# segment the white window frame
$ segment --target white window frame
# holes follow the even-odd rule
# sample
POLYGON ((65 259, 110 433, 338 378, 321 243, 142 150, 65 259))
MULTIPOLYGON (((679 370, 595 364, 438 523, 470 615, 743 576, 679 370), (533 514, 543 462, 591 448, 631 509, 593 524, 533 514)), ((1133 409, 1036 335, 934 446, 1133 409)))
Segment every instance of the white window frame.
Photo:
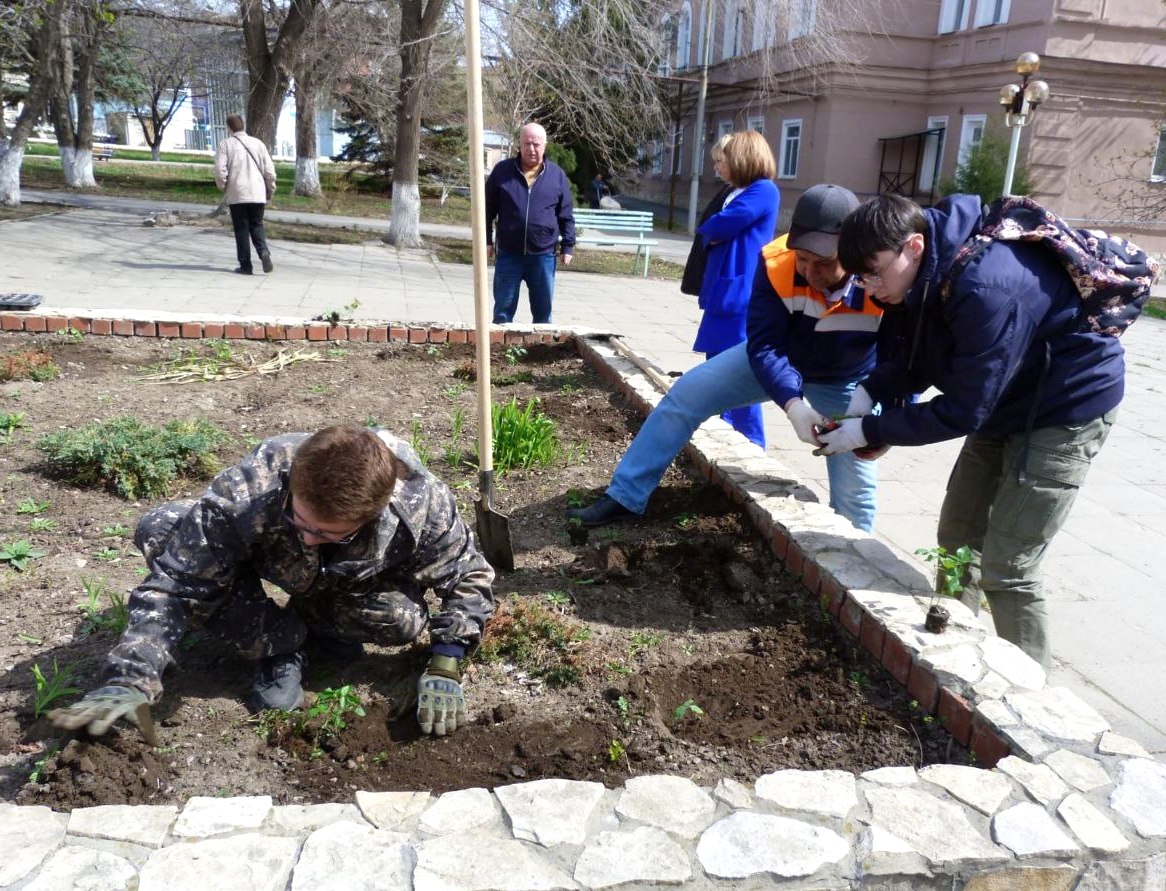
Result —
POLYGON ((765 134, 765 130, 764 126, 765 122, 764 116, 759 115, 757 116, 752 116, 747 119, 746 129, 755 131, 763 135, 765 134))
POLYGON ((677 33, 675 63, 676 69, 681 70, 689 67, 691 62, 692 10, 691 4, 686 0, 679 13, 677 33))
POLYGON ((920 165, 920 173, 918 187, 919 192, 932 191, 936 184, 932 178, 936 171, 942 171, 943 156, 946 145, 946 129, 948 125, 948 116, 932 116, 927 119, 926 130, 944 128, 944 133, 938 136, 932 135, 927 137, 920 165))
POLYGON ((1007 23, 1010 11, 1010 0, 977 0, 976 11, 974 26, 978 28, 1007 23))
POLYGON ((658 176, 663 174, 663 141, 654 139, 649 142, 650 159, 650 174, 658 176))
POLYGON ((731 133, 734 131, 734 122, 730 119, 718 121, 717 140, 718 140, 722 137, 731 133))
POLYGON ((1166 181, 1166 127, 1159 130, 1156 149, 1152 161, 1150 179, 1151 182, 1162 182, 1166 181))
POLYGON ((802 139, 803 119, 783 119, 781 129, 781 135, 777 179, 793 179, 797 178, 800 159, 800 144, 802 139))
POLYGON ((945 34, 967 29, 971 0, 942 0, 940 10, 938 26, 938 34, 945 34))
POLYGON ((721 59, 725 60, 733 58, 739 54, 741 46, 740 36, 741 12, 739 0, 729 0, 726 7, 723 21, 721 51, 721 59))
POLYGON ((751 49, 755 52, 774 45, 775 21, 775 5, 769 0, 754 0, 751 49))
POLYGON ((816 16, 817 0, 791 0, 789 7, 789 19, 787 35, 789 41, 812 34, 816 24, 816 16))
POLYGON ((965 164, 969 153, 982 141, 987 125, 987 117, 984 113, 974 115, 965 115, 962 120, 959 148, 957 159, 957 167, 965 164))

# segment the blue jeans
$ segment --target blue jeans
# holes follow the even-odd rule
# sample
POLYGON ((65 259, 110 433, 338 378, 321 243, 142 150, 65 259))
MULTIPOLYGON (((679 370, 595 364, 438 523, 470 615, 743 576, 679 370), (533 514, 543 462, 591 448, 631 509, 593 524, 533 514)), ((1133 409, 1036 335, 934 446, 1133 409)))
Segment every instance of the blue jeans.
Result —
MULTIPOLYGON (((704 421, 726 410, 768 401, 769 396, 754 375, 749 364, 746 345, 742 343, 693 368, 681 376, 647 418, 618 465, 607 492, 610 497, 637 514, 643 514, 650 494, 658 485, 670 463, 704 421)), ((850 452, 826 458, 829 483, 831 508, 861 530, 872 531, 876 506, 877 462, 862 460, 850 452)), ((805 397, 815 409, 827 416, 844 413, 857 381, 803 384, 805 397)))
POLYGON ((554 254, 528 254, 508 253, 497 251, 493 287, 494 302, 493 323, 499 324, 512 322, 518 306, 520 284, 525 281, 528 286, 533 323, 550 323, 551 317, 556 259, 554 254))
MULTIPOLYGON (((763 450, 766 446, 763 411, 760 402, 726 411, 721 413, 721 417, 736 430, 763 450)), ((721 353, 708 353, 705 360, 711 359, 721 353)))

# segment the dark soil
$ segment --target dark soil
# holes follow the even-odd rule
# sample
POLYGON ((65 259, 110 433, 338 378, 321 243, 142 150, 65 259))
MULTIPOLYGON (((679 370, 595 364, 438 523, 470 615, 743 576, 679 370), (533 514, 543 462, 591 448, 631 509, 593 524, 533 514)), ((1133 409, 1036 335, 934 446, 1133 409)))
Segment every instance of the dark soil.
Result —
MULTIPOLYGON (((81 488, 47 477, 35 442, 46 433, 127 414, 156 425, 177 418, 205 418, 231 435, 218 454, 227 465, 264 436, 339 422, 377 422, 415 441, 431 469, 452 485, 469 518, 478 475, 456 453, 473 454, 476 412, 470 347, 353 344, 298 347, 327 358, 235 380, 178 384, 143 381, 146 369, 185 350, 209 356, 215 345, 128 338, 2 335, 0 355, 36 347, 50 351, 63 373, 56 381, 0 384, 0 413, 23 412, 24 423, 0 449, 0 546, 23 539, 47 553, 19 571, 0 563, 0 798, 64 810, 93 804, 179 802, 193 795, 271 794, 280 802, 351 801, 352 790, 447 790, 549 777, 598 780, 612 787, 639 773, 670 772, 710 785, 723 775, 746 781, 779 768, 864 770, 882 766, 967 761, 967 752, 951 742, 799 589, 737 510, 681 466, 671 469, 643 521, 590 531, 585 543, 571 544, 563 517, 568 501, 588 501, 601 492, 639 420, 566 345, 495 354, 496 401, 537 397, 559 430, 565 456, 549 467, 500 476, 496 508, 509 515, 517 567, 497 579, 498 613, 466 675, 471 725, 441 740, 422 739, 409 709, 401 709, 425 656, 425 642, 403 652, 370 647, 364 659, 344 666, 312 651, 306 685, 311 695, 350 684, 363 701, 365 716, 346 713, 344 730, 328 735, 320 717, 249 717, 242 705, 252 668, 219 641, 193 631, 180 646, 162 700, 153 708, 162 745, 149 748, 131 727, 120 726, 99 740, 71 739, 33 717, 33 666, 71 668, 77 689, 100 685, 102 660, 117 638, 111 630, 88 630, 80 609, 83 581, 126 595, 144 572, 129 531, 150 502, 129 503, 103 490, 81 488), (28 514, 27 500, 49 503, 40 514, 28 514), (453 440, 459 409, 467 422, 453 440)), ((231 343, 232 353, 262 362, 276 355, 277 344, 231 343)), ((207 481, 176 483, 173 497, 196 495, 207 481)))

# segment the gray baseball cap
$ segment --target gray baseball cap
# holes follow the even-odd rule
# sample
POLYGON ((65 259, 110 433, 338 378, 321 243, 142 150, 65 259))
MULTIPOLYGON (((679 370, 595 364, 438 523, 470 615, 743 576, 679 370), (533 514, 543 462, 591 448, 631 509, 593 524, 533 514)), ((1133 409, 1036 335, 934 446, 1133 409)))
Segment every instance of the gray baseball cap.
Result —
POLYGON ((820 184, 810 188, 800 197, 795 206, 787 241, 788 249, 804 250, 823 257, 834 257, 837 253, 839 234, 843 220, 858 207, 860 202, 854 193, 840 186, 829 184, 820 184))

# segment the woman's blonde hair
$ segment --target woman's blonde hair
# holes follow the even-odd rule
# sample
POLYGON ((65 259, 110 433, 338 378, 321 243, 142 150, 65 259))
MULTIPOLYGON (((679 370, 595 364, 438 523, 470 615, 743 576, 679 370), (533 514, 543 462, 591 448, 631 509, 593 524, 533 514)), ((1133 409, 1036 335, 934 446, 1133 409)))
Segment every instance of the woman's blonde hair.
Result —
POLYGON ((721 136, 713 145, 710 150, 710 156, 713 161, 723 161, 725 157, 725 148, 731 140, 733 135, 732 133, 728 133, 721 136))
POLYGON ((736 187, 743 188, 760 179, 773 179, 776 174, 776 162, 768 143, 762 134, 753 130, 733 132, 724 148, 724 162, 726 166, 728 179, 736 187))

